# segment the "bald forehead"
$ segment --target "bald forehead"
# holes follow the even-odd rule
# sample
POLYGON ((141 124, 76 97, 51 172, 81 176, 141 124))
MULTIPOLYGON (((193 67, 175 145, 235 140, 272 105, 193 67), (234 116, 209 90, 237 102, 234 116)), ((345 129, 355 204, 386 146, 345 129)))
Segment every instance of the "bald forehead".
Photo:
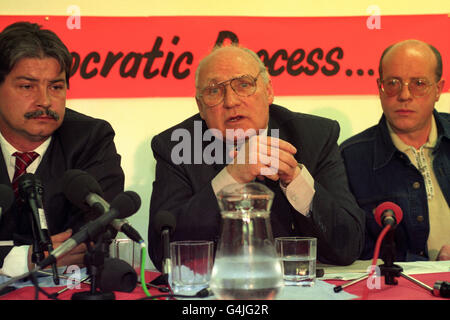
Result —
POLYGON ((429 45, 423 42, 416 40, 408 40, 401 42, 394 45, 387 51, 383 59, 383 62, 395 56, 406 53, 411 56, 418 56, 426 57, 427 61, 429 61, 430 68, 436 68, 437 62, 436 57, 429 45))
POLYGON ((222 60, 240 59, 242 62, 251 63, 257 65, 257 61, 247 52, 243 49, 236 47, 231 46, 227 47, 219 48, 210 53, 207 57, 204 58, 204 64, 211 63, 211 61, 222 60))
POLYGON ((255 60, 255 58, 243 49, 236 47, 229 46, 217 49, 212 52, 202 60, 199 64, 197 71, 198 79, 206 73, 219 72, 236 67, 242 67, 242 70, 247 70, 251 69, 257 72, 258 68, 258 61, 255 60))

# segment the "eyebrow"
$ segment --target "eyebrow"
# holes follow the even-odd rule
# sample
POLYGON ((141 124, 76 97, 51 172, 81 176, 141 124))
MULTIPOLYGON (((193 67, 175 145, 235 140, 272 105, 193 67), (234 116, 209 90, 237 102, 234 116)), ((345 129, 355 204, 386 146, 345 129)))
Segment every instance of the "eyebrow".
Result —
MULTIPOLYGON (((14 79, 19 80, 25 80, 33 82, 39 82, 39 79, 34 78, 25 76, 19 76, 14 79)), ((65 82, 65 79, 63 78, 58 78, 49 81, 50 83, 65 82)))
POLYGON ((240 74, 242 75, 235 76, 231 78, 224 80, 220 81, 216 78, 214 78, 208 79, 207 86, 212 86, 226 82, 232 80, 241 78, 245 76, 251 76, 251 74, 240 74))
MULTIPOLYGON (((394 79, 403 80, 403 78, 401 77, 395 76, 392 76, 384 78, 387 79, 394 79)), ((411 77, 407 79, 427 79, 427 80, 429 79, 425 76, 420 76, 416 77, 411 77)))

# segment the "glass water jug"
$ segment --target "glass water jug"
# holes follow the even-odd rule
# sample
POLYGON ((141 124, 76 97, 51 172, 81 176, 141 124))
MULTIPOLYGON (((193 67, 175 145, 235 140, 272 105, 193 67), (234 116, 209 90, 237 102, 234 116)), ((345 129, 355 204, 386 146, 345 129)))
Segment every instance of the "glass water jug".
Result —
POLYGON ((210 288, 218 299, 274 299, 283 285, 281 265, 275 250, 270 221, 270 210, 273 200, 273 192, 261 183, 231 184, 218 193, 218 200, 222 217, 221 232, 210 282, 210 288))

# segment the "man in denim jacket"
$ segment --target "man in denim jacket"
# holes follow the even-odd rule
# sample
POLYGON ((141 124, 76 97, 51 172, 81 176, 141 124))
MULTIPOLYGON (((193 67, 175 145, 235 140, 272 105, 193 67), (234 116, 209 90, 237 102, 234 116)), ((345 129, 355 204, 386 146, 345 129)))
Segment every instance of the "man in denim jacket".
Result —
POLYGON ((378 124, 346 140, 340 147, 345 163, 351 189, 360 205, 366 212, 366 244, 360 259, 368 259, 372 258, 376 241, 381 231, 374 218, 374 209, 387 200, 399 205, 403 212, 403 219, 395 229, 396 261, 435 260, 450 260, 450 114, 440 113, 433 108, 444 88, 442 76, 442 61, 439 51, 429 44, 415 40, 407 40, 392 45, 385 50, 380 60, 378 85, 383 114, 378 124))

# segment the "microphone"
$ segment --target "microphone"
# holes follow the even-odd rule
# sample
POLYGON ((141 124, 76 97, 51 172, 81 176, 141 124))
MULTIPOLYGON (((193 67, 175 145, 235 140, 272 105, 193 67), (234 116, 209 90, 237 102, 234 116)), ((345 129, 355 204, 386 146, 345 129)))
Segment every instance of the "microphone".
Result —
POLYGON ((48 257, 38 264, 39 268, 43 268, 52 263, 61 256, 67 253, 81 243, 88 240, 94 240, 96 236, 100 233, 116 218, 125 218, 135 213, 139 209, 141 202, 139 196, 134 191, 127 191, 122 193, 121 193, 112 201, 110 210, 95 220, 90 221, 75 234, 60 245, 60 246, 50 253, 48 257))
POLYGON ((436 281, 433 287, 433 291, 432 292, 434 296, 437 296, 445 298, 450 298, 450 282, 444 281, 436 281))
POLYGON ((137 282, 137 274, 133 267, 125 261, 115 258, 105 258, 104 266, 101 272, 99 280, 99 288, 104 292, 120 291, 121 292, 132 292, 136 288, 137 282))
POLYGON ((63 177, 63 192, 70 201, 78 207, 86 211, 92 208, 101 214, 108 211, 105 207, 107 203, 103 198, 103 193, 101 188, 97 181, 90 175, 84 171, 76 169, 66 171, 63 177))
POLYGON ((158 211, 154 217, 155 221, 154 228, 157 233, 160 234, 163 245, 163 249, 162 272, 164 276, 168 275, 170 271, 171 265, 170 255, 169 251, 170 235, 174 232, 176 225, 176 221, 175 217, 171 212, 167 211, 158 211))
MULTIPOLYGON (((43 206, 42 197, 44 190, 40 179, 32 173, 25 173, 19 178, 18 185, 19 194, 24 201, 29 205, 34 243, 33 247, 32 262, 37 263, 44 259, 44 249, 49 252, 53 252, 53 246, 48 226, 46 215, 43 206)), ((52 267, 54 282, 55 284, 59 284, 58 270, 55 262, 52 267)))
POLYGON ((0 221, 3 213, 9 210, 14 201, 14 194, 13 189, 5 185, 1 184, 0 187, 0 221))
POLYGON ((400 223, 403 217, 403 213, 401 208, 396 204, 392 202, 382 202, 375 210, 375 222, 382 227, 389 225, 394 228, 400 223))
POLYGON ((388 284, 396 285, 397 283, 396 277, 401 274, 402 268, 394 264, 396 255, 395 232, 396 227, 401 221, 403 217, 403 213, 400 207, 396 204, 392 202, 382 202, 375 210, 375 219, 378 225, 380 225, 383 229, 378 238, 375 247, 373 262, 374 265, 380 249, 381 243, 383 241, 382 253, 381 254, 384 264, 380 266, 382 273, 385 277, 385 283, 388 284))
POLYGON ((27 202, 30 208, 34 223, 37 228, 38 235, 39 237, 40 245, 45 245, 51 243, 50 236, 48 229, 47 221, 43 206, 42 200, 43 188, 42 184, 39 178, 30 173, 26 173, 19 178, 18 184, 19 194, 26 204, 27 202))
MULTIPOLYGON (((108 202, 103 199, 103 193, 99 184, 93 177, 84 171, 76 169, 66 171, 63 177, 63 192, 69 200, 77 206, 85 210, 92 208, 99 213, 102 214, 110 210, 110 206, 108 202)), ((122 232, 132 240, 139 243, 144 241, 138 232, 124 219, 114 219, 111 224, 116 230, 122 232)))

